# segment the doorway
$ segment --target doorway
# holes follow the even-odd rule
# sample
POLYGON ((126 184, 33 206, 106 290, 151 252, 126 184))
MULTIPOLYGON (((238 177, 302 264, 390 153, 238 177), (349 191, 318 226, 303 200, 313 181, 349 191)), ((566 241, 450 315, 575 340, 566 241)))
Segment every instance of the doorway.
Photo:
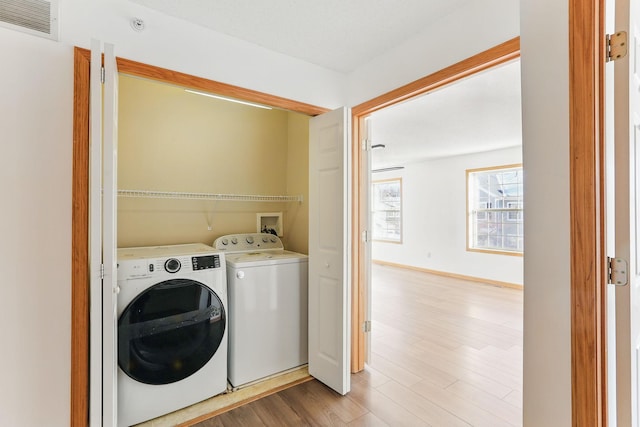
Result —
POLYGON ((420 412, 418 406, 436 403, 455 415, 449 422, 465 421, 474 425, 480 416, 505 424, 522 425, 522 339, 523 223, 520 68, 518 59, 480 72, 434 91, 376 111, 368 117, 372 150, 372 195, 371 338, 371 356, 366 369, 382 384, 376 389, 408 410, 421 413, 425 422, 436 422, 431 412, 420 412), (467 411, 459 406, 462 400, 474 410, 467 411))
MULTIPOLYGON (((365 120, 376 112, 390 106, 399 104, 413 98, 433 91, 444 86, 500 64, 506 63, 519 57, 519 38, 515 38, 443 70, 357 106, 352 109, 354 127, 353 132, 353 141, 359 141, 367 136, 365 120)), ((357 372, 364 369, 367 344, 363 324, 371 320, 367 308, 367 293, 366 284, 369 273, 369 266, 366 260, 370 258, 369 249, 360 237, 368 228, 368 210, 367 191, 370 184, 366 161, 360 150, 360 144, 354 144, 353 160, 354 166, 353 176, 357 177, 353 199, 360 201, 354 204, 354 228, 353 247, 354 253, 353 284, 352 353, 352 371, 357 372)))

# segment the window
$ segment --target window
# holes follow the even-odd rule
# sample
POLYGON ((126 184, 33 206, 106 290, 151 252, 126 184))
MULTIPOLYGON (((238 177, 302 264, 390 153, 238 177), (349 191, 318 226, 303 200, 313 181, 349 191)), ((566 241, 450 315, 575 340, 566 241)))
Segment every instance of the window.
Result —
POLYGON ((402 221, 401 217, 402 191, 401 178, 379 181, 372 181, 372 236, 374 240, 393 242, 400 243, 402 240, 402 221))
POLYGON ((467 170, 468 212, 468 237, 467 250, 498 252, 506 254, 521 255, 523 251, 524 232, 523 227, 523 172, 521 164, 499 167, 467 170))

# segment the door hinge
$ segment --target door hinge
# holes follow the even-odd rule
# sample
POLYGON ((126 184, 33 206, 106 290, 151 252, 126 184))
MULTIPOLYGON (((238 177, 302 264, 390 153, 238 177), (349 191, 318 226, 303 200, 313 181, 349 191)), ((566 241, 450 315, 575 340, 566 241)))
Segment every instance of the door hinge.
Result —
POLYGON ((609 283, 618 286, 624 286, 628 284, 628 265, 627 261, 621 258, 609 258, 608 256, 609 283))
POLYGON ((104 264, 101 264, 100 267, 100 279, 104 279, 105 275, 105 271, 104 264))
POLYGON ((372 325, 370 320, 366 320, 368 321, 364 321, 362 325, 362 331, 365 333, 371 332, 372 325))
POLYGON ((369 239, 369 235, 368 230, 363 230, 362 233, 362 242, 364 243, 368 243, 369 239))
POLYGON ((105 68, 103 67, 101 67, 100 79, 102 84, 104 84, 106 79, 105 68))
POLYGON ((365 138, 365 139, 362 140, 362 151, 370 151, 371 149, 371 141, 365 138))
POLYGON ((625 31, 621 31, 614 34, 606 34, 606 54, 607 56, 606 61, 608 62, 617 60, 622 58, 627 55, 627 34, 625 31))

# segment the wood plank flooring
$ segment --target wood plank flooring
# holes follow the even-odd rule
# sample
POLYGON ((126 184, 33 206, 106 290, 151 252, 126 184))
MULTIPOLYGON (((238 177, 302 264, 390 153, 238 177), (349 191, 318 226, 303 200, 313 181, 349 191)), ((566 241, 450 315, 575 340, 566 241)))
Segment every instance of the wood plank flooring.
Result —
POLYGON ((372 361, 363 372, 353 374, 351 392, 341 396, 314 380, 277 393, 194 425, 201 427, 244 426, 463 426, 511 427, 522 426, 522 291, 486 285, 419 272, 373 264, 373 295, 372 361))

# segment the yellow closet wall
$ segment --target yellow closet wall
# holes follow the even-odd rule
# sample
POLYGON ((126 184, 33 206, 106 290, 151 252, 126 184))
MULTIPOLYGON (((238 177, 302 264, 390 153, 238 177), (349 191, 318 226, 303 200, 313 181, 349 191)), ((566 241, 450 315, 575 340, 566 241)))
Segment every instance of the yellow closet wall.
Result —
POLYGON ((289 209, 283 217, 285 236, 284 243, 286 248, 293 251, 308 254, 308 223, 309 213, 308 209, 309 167, 309 117, 301 114, 289 113, 288 128, 287 182, 287 195, 303 195, 303 203, 289 203, 289 209))
POLYGON ((284 238, 287 247, 307 254, 308 214, 306 197, 308 190, 308 116, 275 109, 267 110, 188 93, 183 88, 132 77, 120 75, 119 106, 118 189, 181 192, 269 195, 304 195, 304 202, 271 203, 134 198, 118 197, 118 247, 127 247, 201 242, 210 245, 220 234, 256 232, 256 212, 283 212, 284 238))

